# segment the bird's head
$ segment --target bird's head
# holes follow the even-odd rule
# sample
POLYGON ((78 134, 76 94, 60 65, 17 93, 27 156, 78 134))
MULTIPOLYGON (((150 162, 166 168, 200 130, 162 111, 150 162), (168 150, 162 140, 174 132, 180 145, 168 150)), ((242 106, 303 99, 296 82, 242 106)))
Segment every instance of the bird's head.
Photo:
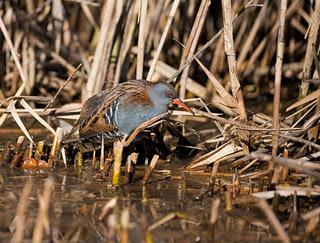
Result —
POLYGON ((166 82, 162 82, 160 81, 151 86, 149 93, 151 100, 156 104, 164 105, 175 104, 179 106, 192 113, 194 112, 178 97, 178 96, 177 92, 172 85, 166 82))

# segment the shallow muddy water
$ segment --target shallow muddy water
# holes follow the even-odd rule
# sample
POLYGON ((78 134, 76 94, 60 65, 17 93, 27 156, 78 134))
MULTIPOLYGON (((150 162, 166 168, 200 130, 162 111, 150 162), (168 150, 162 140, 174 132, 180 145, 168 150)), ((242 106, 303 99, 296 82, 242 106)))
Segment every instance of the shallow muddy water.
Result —
POLYGON ((277 240, 271 232, 268 223, 264 221, 260 212, 244 209, 235 209, 230 213, 226 213, 221 203, 217 223, 213 227, 209 222, 212 202, 216 196, 212 197, 207 196, 201 197, 208 183, 208 178, 184 173, 168 163, 160 163, 152 175, 147 185, 143 188, 141 180, 144 170, 143 166, 137 168, 137 172, 133 184, 122 184, 117 190, 111 186, 107 179, 101 179, 93 169, 89 168, 81 169, 61 169, 48 172, 28 172, 18 169, 2 169, 0 176, 0 238, 1 242, 9 241, 12 236, 13 224, 20 196, 27 178, 31 178, 33 185, 26 216, 25 233, 24 238, 32 240, 32 233, 39 205, 38 194, 42 193, 44 181, 50 176, 54 181, 54 187, 49 208, 49 227, 44 237, 48 243, 51 239, 55 242, 67 242, 71 241, 78 242, 120 242, 121 232, 120 228, 121 214, 125 207, 129 209, 129 242, 202 242, 269 241, 277 240), (104 219, 99 220, 99 216, 104 205, 113 198, 118 199, 115 207, 108 212, 104 219), (151 230, 150 226, 165 216, 172 216, 170 220, 151 230))

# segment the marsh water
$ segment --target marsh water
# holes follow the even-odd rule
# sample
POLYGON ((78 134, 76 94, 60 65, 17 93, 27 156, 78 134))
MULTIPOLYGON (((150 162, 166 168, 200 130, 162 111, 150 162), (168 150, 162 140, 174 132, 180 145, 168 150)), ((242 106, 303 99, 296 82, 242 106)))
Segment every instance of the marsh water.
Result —
POLYGON ((22 190, 27 179, 31 178, 33 185, 26 214, 25 239, 32 239, 32 232, 39 205, 37 196, 42 192, 44 183, 48 177, 53 178, 54 182, 53 194, 50 201, 49 212, 49 227, 44 237, 47 242, 70 242, 120 242, 120 228, 121 214, 124 208, 129 208, 129 242, 206 242, 277 241, 269 226, 260 212, 239 207, 233 209, 230 214, 220 207, 217 222, 214 226, 209 223, 212 201, 220 194, 209 196, 204 192, 208 185, 209 177, 189 174, 182 171, 180 166, 173 165, 169 162, 161 162, 157 167, 146 186, 142 186, 141 179, 145 170, 144 166, 137 167, 137 171, 133 183, 129 184, 124 183, 118 188, 113 188, 109 181, 90 167, 81 169, 60 169, 52 171, 27 172, 20 169, 2 169, 0 176, 0 242, 8 242, 12 236, 12 223, 17 212, 17 207, 22 190), (101 220, 99 219, 103 206, 114 198, 118 199, 115 207, 101 220), (148 227, 163 218, 172 214, 176 215, 168 221, 151 230, 148 227))

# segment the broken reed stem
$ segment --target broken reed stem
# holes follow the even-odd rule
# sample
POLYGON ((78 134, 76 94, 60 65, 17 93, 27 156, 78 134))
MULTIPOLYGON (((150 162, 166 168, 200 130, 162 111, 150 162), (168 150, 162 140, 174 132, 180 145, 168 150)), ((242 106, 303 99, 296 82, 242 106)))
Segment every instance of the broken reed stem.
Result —
POLYGON ((138 79, 139 80, 143 78, 144 55, 146 38, 147 14, 148 4, 148 0, 140 0, 140 12, 139 27, 138 46, 137 60, 136 79, 138 79))
POLYGON ((217 162, 214 162, 211 173, 210 178, 210 183, 212 187, 212 190, 214 190, 215 183, 216 177, 220 163, 220 161, 215 161, 217 162))
MULTIPOLYGON (((273 126, 275 130, 275 132, 272 138, 272 155, 275 156, 277 155, 278 145, 279 140, 280 120, 280 100, 281 90, 282 68, 283 63, 284 45, 285 47, 284 38, 285 18, 286 14, 287 4, 287 0, 281 0, 280 7, 280 22, 278 36, 277 51, 275 69, 275 86, 273 106, 273 126)), ((268 167, 271 168, 273 167, 268 167)))
POLYGON ((33 147, 33 143, 29 142, 29 146, 25 148, 23 156, 22 160, 23 158, 23 162, 24 161, 29 159, 32 158, 33 147))
POLYGON ((101 137, 102 141, 101 142, 101 148, 100 157, 100 161, 99 170, 102 171, 105 169, 105 148, 104 137, 102 133, 101 137))
POLYGON ((168 18, 158 46, 151 65, 147 76, 147 80, 151 80, 160 55, 162 49, 166 38, 171 25, 172 25, 173 20, 179 5, 180 1, 181 0, 174 0, 168 18))
POLYGON ((126 166, 127 166, 126 171, 127 183, 130 183, 133 177, 135 165, 136 165, 138 157, 139 154, 137 153, 133 153, 131 154, 127 157, 126 166))
POLYGON ((76 155, 75 156, 75 161, 74 166, 77 168, 81 168, 83 164, 83 157, 81 151, 77 151, 76 155))
POLYGON ((225 210, 229 212, 232 211, 233 206, 232 203, 233 200, 232 195, 232 190, 231 192, 228 188, 225 192, 225 200, 226 200, 225 204, 226 202, 225 206, 225 210))
POLYGON ((92 160, 92 168, 95 168, 96 166, 96 150, 93 151, 92 160))
POLYGON ((20 152, 22 144, 23 144, 24 140, 25 137, 23 136, 19 136, 15 145, 14 151, 14 155, 11 161, 11 167, 13 168, 17 166, 20 156, 20 152))
POLYGON ((143 178, 143 184, 146 184, 150 177, 155 167, 157 162, 158 162, 159 156, 160 155, 154 155, 150 163, 149 167, 148 167, 146 172, 143 178))
POLYGON ((34 228, 32 242, 34 243, 38 243, 42 242, 44 232, 44 228, 48 233, 49 231, 49 220, 48 213, 51 196, 53 189, 54 184, 53 179, 49 177, 46 181, 44 185, 43 194, 38 196, 39 206, 38 212, 34 228))
POLYGON ((309 83, 308 81, 311 77, 311 70, 313 62, 313 53, 318 51, 315 49, 316 45, 319 28, 320 16, 320 1, 315 1, 315 8, 311 17, 310 30, 309 32, 307 45, 304 62, 303 66, 302 77, 302 82, 300 86, 300 92, 299 97, 302 98, 306 96, 308 92, 309 87, 309 83))
POLYGON ((48 163, 49 168, 52 168, 55 162, 56 156, 60 151, 61 145, 63 134, 63 129, 59 127, 56 130, 56 136, 54 138, 51 148, 49 156, 48 163))
POLYGON ((28 207, 29 201, 28 199, 32 189, 32 180, 28 179, 25 184, 22 192, 20 198, 17 208, 17 212, 14 220, 15 230, 13 236, 11 240, 12 243, 19 243, 23 241, 24 239, 24 232, 26 224, 25 219, 26 221, 26 212, 28 207))
POLYGON ((215 224, 217 222, 218 218, 218 212, 221 201, 220 198, 215 198, 217 199, 214 199, 212 203, 211 210, 210 221, 209 219, 210 224, 215 224))
POLYGON ((112 181, 112 185, 114 186, 118 186, 120 181, 120 173, 122 157, 124 141, 124 139, 122 140, 118 140, 114 142, 114 167, 112 181))
POLYGON ((13 156, 13 151, 11 149, 11 142, 7 142, 5 146, 3 151, 1 155, 0 164, 1 166, 7 164, 11 162, 12 154, 13 156))
POLYGON ((264 199, 258 202, 258 206, 264 213, 269 220, 272 226, 277 233, 281 241, 285 243, 290 243, 291 241, 276 215, 275 214, 272 209, 264 199))
POLYGON ((37 145, 37 147, 34 157, 35 159, 40 160, 43 154, 44 145, 44 141, 39 141, 37 145))

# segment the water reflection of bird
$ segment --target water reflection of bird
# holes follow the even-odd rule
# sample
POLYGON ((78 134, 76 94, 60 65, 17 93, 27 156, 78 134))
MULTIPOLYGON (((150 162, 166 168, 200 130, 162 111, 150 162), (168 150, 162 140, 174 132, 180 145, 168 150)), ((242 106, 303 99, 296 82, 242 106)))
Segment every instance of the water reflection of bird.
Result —
POLYGON ((73 128, 70 134, 79 129, 80 139, 94 143, 101 143, 102 135, 107 143, 126 137, 138 127, 142 123, 150 119, 168 111, 168 105, 171 103, 178 105, 191 112, 191 109, 179 99, 176 91, 172 85, 165 82, 160 82, 154 83, 143 80, 130 80, 114 87, 103 91, 89 98, 84 104, 80 113, 80 117, 73 128))

